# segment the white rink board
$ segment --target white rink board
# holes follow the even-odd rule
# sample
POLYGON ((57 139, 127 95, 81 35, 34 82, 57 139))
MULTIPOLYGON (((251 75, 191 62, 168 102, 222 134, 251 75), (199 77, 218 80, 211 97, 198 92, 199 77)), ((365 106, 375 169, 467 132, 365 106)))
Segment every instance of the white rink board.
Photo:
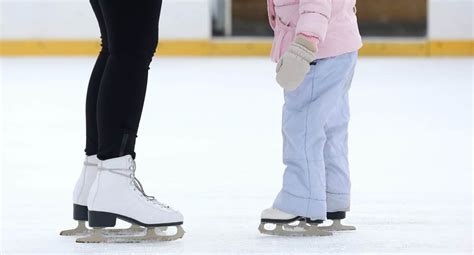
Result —
POLYGON ((473 28, 474 18, 474 0, 429 0, 428 11, 428 38, 432 40, 470 40, 474 39, 474 32, 473 28))
MULTIPOLYGON (((1 7, 1 39, 15 39, 19 40, 32 39, 80 39, 84 40, 97 39, 99 31, 88 0, 0 0, 1 7)), ((211 0, 164 0, 160 28, 161 39, 202 40, 210 40, 212 35, 211 12, 211 0)), ((457 40, 474 39, 473 24, 474 0, 428 0, 428 40, 457 40)))
POLYGON ((2 254, 299 254, 327 254, 381 253, 404 254, 472 254, 472 149, 472 75, 473 59, 441 59, 361 58, 351 90, 352 120, 350 128, 350 158, 353 181, 353 205, 347 222, 358 227, 358 231, 322 238, 292 238, 261 236, 257 230, 261 210, 270 206, 281 185, 282 172, 280 122, 281 118, 282 92, 274 82, 274 65, 267 58, 156 58, 152 64, 146 102, 137 143, 137 175, 148 193, 184 212, 186 234, 184 239, 172 243, 83 245, 75 244, 73 238, 59 237, 59 231, 73 226, 72 217, 71 194, 83 160, 84 126, 84 98, 89 74, 94 62, 94 58, 3 58, 3 141, 2 190, 2 254))
MULTIPOLYGON (((1 39, 75 39, 90 40, 99 38, 99 31, 96 19, 91 8, 88 0, 48 0, 44 1, 30 0, 1 0, 1 39)), ((208 40, 211 36, 211 23, 210 0, 164 0, 163 4, 160 22, 160 38, 165 39, 198 40, 208 40)))

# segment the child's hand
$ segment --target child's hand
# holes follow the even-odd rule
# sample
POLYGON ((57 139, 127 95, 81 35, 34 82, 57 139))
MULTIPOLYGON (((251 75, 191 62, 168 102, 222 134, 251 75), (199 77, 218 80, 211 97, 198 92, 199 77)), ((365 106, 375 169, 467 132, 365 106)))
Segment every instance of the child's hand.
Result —
POLYGON ((288 91, 292 91, 298 88, 298 87, 303 81, 306 75, 310 69, 310 63, 314 61, 316 57, 317 50, 313 43, 311 42, 302 35, 298 35, 293 43, 291 44, 282 57, 277 66, 277 72, 276 79, 280 86, 288 91))

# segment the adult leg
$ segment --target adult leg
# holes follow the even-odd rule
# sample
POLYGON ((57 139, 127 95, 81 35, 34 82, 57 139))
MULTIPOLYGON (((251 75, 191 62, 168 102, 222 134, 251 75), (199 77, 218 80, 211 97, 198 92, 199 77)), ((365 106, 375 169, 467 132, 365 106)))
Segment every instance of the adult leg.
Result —
POLYGON ((98 148, 98 138, 97 115, 97 99, 102 78, 109 54, 108 46, 107 33, 103 16, 102 11, 99 4, 99 0, 89 0, 99 25, 101 37, 101 49, 92 72, 89 82, 86 100, 86 147, 85 151, 88 156, 97 154, 98 148))
POLYGON ((135 157, 134 149, 136 136, 142 112, 146 90, 149 66, 155 51, 158 41, 158 26, 162 1, 156 0, 127 1, 123 0, 99 0, 100 6, 103 13, 109 41, 109 50, 110 54, 104 72, 99 92, 97 105, 99 144, 98 158, 102 160, 128 155, 135 157))
POLYGON ((100 30, 102 42, 102 48, 97 59, 90 78, 87 92, 86 103, 86 145, 85 152, 87 156, 85 158, 83 168, 74 188, 73 195, 73 219, 78 221, 78 226, 73 229, 62 231, 59 235, 79 235, 87 233, 89 231, 85 226, 85 222, 88 221, 88 214, 87 199, 92 185, 96 177, 98 170, 97 168, 98 160, 96 156, 98 149, 97 113, 96 115, 97 103, 97 98, 103 73, 108 59, 107 35, 105 27, 105 24, 98 0, 89 0, 98 22, 100 30))
POLYGON ((183 222, 183 217, 181 213, 145 194, 139 181, 134 177, 135 167, 134 156, 134 144, 143 106, 146 88, 149 65, 157 45, 158 37, 158 24, 161 7, 161 0, 142 0, 138 1, 112 0, 99 0, 100 8, 104 16, 109 42, 109 55, 100 86, 97 105, 97 115, 99 140, 98 159, 98 173, 87 200, 89 226, 93 228, 89 237, 79 238, 75 241, 81 243, 116 242, 169 241, 178 239, 183 237, 184 231, 181 226, 183 222), (114 229, 103 229, 115 227, 117 218, 140 226, 133 226, 128 230, 114 229), (174 235, 161 235, 156 234, 156 228, 166 228, 175 226, 177 230, 174 235), (141 235, 139 234, 143 228, 147 231, 141 235), (134 188, 129 188, 132 183, 134 188))

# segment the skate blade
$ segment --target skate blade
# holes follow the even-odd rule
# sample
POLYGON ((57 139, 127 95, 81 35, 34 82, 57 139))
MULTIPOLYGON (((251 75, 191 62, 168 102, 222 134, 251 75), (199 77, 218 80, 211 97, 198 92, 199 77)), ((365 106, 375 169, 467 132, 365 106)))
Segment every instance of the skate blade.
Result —
POLYGON ((68 230, 64 230, 60 232, 60 235, 63 236, 77 236, 90 234, 89 233, 90 230, 86 227, 85 222, 86 221, 78 221, 78 224, 76 228, 68 230))
POLYGON ((265 223, 261 223, 259 226, 260 233, 269 235, 282 236, 302 237, 317 236, 331 236, 332 233, 321 229, 316 225, 307 225, 307 223, 304 227, 301 223, 297 226, 293 226, 286 224, 276 224, 275 228, 271 230, 265 229, 265 223))
POLYGON ((109 236, 105 234, 107 230, 102 228, 97 228, 93 230, 90 236, 82 238, 79 238, 75 241, 78 243, 133 243, 144 242, 167 241, 171 241, 179 239, 183 237, 185 233, 184 229, 180 226, 176 226, 177 230, 175 235, 159 235, 155 232, 157 228, 152 227, 150 228, 146 228, 146 232, 144 232, 144 235, 128 236, 109 236))
MULTIPOLYGON (((146 232, 146 228, 139 226, 135 224, 132 224, 129 228, 123 229, 107 229, 102 233, 105 235, 117 236, 128 235, 134 235, 143 234, 146 232)), ((74 229, 61 231, 60 234, 62 236, 84 236, 92 234, 92 230, 86 227, 85 221, 78 221, 78 226, 74 229)), ((164 233, 167 229, 167 227, 160 227, 156 230, 164 233)))
POLYGON ((300 222, 296 225, 294 225, 284 224, 283 227, 284 230, 293 231, 306 231, 309 227, 310 229, 310 225, 308 224, 304 221, 298 221, 300 222))
MULTIPOLYGON (((121 236, 138 235, 142 235, 146 233, 147 229, 147 228, 134 224, 132 224, 129 228, 123 229, 105 229, 104 234, 104 235, 109 236, 121 236)), ((157 227, 155 230, 158 232, 166 232, 168 228, 166 227, 157 227)), ((92 231, 91 229, 90 232, 92 231)))
POLYGON ((333 220, 332 224, 329 226, 325 226, 319 227, 322 229, 328 231, 352 231, 356 230, 356 227, 352 226, 344 225, 341 223, 341 220, 333 220))

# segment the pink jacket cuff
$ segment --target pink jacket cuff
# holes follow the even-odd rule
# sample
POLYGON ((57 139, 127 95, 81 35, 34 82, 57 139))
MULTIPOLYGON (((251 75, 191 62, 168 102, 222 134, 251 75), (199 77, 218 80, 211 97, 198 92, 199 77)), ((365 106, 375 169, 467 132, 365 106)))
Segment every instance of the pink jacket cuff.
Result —
POLYGON ((317 48, 318 48, 318 46, 319 42, 320 42, 318 38, 313 36, 302 33, 298 34, 303 36, 309 41, 317 48))

